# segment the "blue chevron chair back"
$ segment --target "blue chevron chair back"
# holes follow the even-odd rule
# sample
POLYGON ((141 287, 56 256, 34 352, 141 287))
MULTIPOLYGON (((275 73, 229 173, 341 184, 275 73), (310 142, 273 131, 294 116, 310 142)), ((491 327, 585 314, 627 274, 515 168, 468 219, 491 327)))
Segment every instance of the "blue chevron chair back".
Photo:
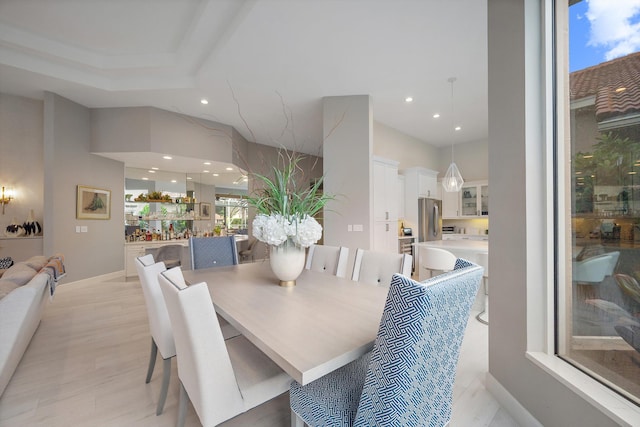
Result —
POLYGON ((439 275, 421 283, 399 274, 393 276, 378 333, 372 352, 344 367, 306 386, 302 386, 294 381, 290 389, 291 415, 313 427, 326 426, 428 426, 433 427, 446 425, 451 419, 453 388, 460 349, 472 306, 482 280, 483 268, 459 258, 453 271, 439 275))
POLYGON ((218 237, 190 238, 191 269, 197 269, 235 265, 238 265, 238 256, 236 242, 234 236, 227 236, 223 237, 218 237))

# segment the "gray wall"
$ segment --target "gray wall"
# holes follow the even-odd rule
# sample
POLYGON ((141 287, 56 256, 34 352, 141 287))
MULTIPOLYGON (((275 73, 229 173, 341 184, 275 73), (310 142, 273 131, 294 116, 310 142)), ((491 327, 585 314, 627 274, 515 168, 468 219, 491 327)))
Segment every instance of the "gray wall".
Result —
POLYGON ((617 425, 586 401, 527 358, 528 344, 536 342, 527 323, 528 310, 545 310, 544 304, 533 297, 532 289, 540 289, 547 286, 543 261, 545 257, 544 232, 539 228, 545 201, 541 175, 544 146, 542 134, 544 122, 541 117, 541 45, 540 14, 542 8, 540 0, 488 0, 489 90, 489 176, 491 188, 491 320, 489 328, 489 373, 544 426, 587 426, 600 427, 617 425))
MULTIPOLYGON (((474 141, 456 144, 454 148, 453 158, 461 173, 465 182, 469 181, 486 180, 489 175, 489 144, 487 140, 474 141)), ((443 178, 451 162, 452 157, 451 146, 447 147, 440 147, 438 151, 439 157, 439 173, 438 177, 443 178)))
POLYGON ((123 227, 124 197, 124 164, 119 162, 91 154, 90 150, 91 128, 91 113, 89 109, 52 93, 45 93, 44 106, 44 182, 45 230, 43 246, 45 254, 64 253, 67 270, 66 282, 118 271, 124 269, 124 231, 123 227), (76 220, 76 185, 84 185, 111 190, 111 218, 107 220, 76 220), (88 227, 88 233, 76 233, 75 229, 79 225, 88 227))
POLYGON ((10 186, 15 192, 15 198, 5 206, 5 215, 0 215, 0 257, 10 256, 16 261, 24 260, 33 255, 42 255, 42 236, 34 239, 19 239, 3 238, 6 227, 15 218, 20 225, 28 218, 30 209, 34 211, 34 218, 43 226, 43 184, 44 179, 43 134, 43 102, 16 96, 0 94, 0 186, 10 186))
POLYGON ((324 142, 323 151, 325 182, 324 191, 338 196, 337 200, 329 203, 325 209, 325 223, 324 244, 350 247, 350 264, 353 259, 357 248, 369 249, 372 244, 372 160, 373 143, 372 138, 373 126, 371 100, 370 96, 361 96, 327 97, 323 99, 324 142), (348 224, 355 225, 360 223, 363 227, 363 232, 347 232, 348 224))
POLYGON ((214 122, 194 118, 151 107, 126 107, 124 108, 104 108, 91 110, 91 151, 95 153, 142 152, 152 152, 200 158, 235 164, 240 167, 244 167, 239 160, 238 153, 245 150, 246 141, 229 126, 214 122))
POLYGON ((441 170, 439 149, 423 141, 405 134, 395 129, 378 122, 374 121, 373 126, 373 154, 385 158, 397 161, 399 162, 398 170, 414 167, 422 167, 437 171, 441 170))

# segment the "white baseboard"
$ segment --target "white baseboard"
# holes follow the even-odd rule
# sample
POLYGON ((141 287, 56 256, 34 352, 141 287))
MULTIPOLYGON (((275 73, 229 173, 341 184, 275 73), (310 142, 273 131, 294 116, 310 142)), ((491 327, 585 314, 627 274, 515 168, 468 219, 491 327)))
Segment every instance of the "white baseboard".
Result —
POLYGON ((59 283, 58 286, 63 286, 72 285, 83 284, 87 282, 102 281, 106 281, 121 278, 125 281, 125 270, 121 270, 119 271, 113 272, 102 275, 92 277, 78 280, 73 282, 68 282, 59 283))
POLYGON ((486 373, 485 385, 486 389, 490 392, 499 403, 518 423, 521 427, 542 427, 544 426, 528 412, 525 407, 520 404, 490 373, 486 373))

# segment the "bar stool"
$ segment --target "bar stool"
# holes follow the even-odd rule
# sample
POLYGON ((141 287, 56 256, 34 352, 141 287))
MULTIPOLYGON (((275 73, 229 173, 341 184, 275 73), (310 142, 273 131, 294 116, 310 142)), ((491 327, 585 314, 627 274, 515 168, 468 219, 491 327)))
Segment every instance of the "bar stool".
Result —
POLYGON ((487 325, 489 324, 489 318, 488 309, 489 305, 488 298, 488 282, 489 272, 488 253, 481 253, 477 255, 477 264, 484 267, 483 279, 484 299, 484 307, 482 311, 475 317, 480 322, 487 325))
POLYGON ((419 251, 420 263, 420 267, 419 280, 425 280, 433 277, 433 273, 435 270, 439 274, 443 272, 452 271, 454 268, 457 257, 452 253, 443 249, 432 247, 420 247, 419 251), (425 269, 429 275, 425 277, 422 273, 425 269))

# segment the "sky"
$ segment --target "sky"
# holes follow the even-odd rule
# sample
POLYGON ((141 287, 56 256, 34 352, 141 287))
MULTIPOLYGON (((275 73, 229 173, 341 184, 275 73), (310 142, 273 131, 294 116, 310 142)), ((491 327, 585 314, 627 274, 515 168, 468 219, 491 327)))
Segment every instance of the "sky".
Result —
POLYGON ((640 50, 640 0, 582 0, 569 8, 569 29, 570 39, 569 52, 570 72, 578 70, 636 52, 640 50))

